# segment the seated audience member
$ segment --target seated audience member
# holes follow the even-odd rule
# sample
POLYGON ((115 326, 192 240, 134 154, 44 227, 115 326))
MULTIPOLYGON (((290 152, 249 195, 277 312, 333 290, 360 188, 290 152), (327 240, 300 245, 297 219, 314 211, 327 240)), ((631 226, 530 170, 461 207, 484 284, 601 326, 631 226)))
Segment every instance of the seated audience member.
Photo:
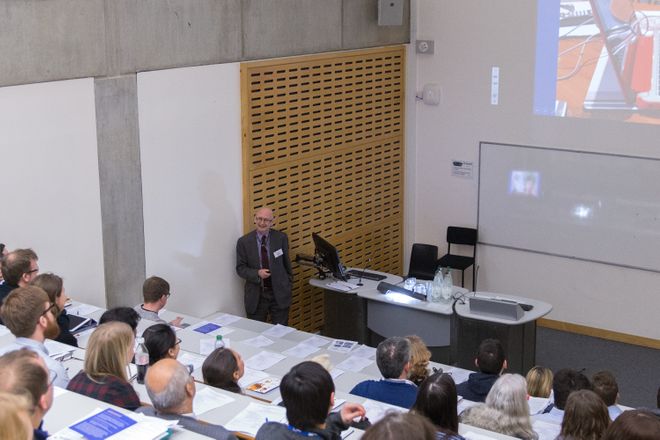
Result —
POLYGON ((133 309, 129 307, 118 307, 107 310, 101 316, 99 320, 99 325, 102 324, 116 321, 125 323, 129 325, 133 331, 134 335, 138 334, 137 333, 137 329, 139 322, 141 319, 140 315, 133 309))
POLYGON ((527 399, 527 386, 524 377, 516 374, 504 374, 494 383, 484 403, 466 409, 461 415, 461 422, 488 430, 523 439, 531 439, 535 440, 539 437, 532 428, 527 399))
POLYGON ((660 439, 660 418, 656 415, 646 410, 630 410, 622 413, 608 428, 602 438, 602 440, 655 440, 660 439))
POLYGON ((216 439, 237 440, 233 434, 221 426, 198 421, 193 413, 193 401, 196 391, 195 382, 185 366, 173 359, 162 359, 148 369, 145 380, 146 388, 153 406, 140 407, 137 411, 146 415, 171 420, 178 420, 178 424, 190 431, 216 439))
POLYGON ((533 397, 546 398, 550 397, 552 391, 553 375, 552 371, 548 368, 540 366, 535 366, 529 370, 526 377, 527 385, 528 395, 533 397))
POLYGON ((32 280, 30 284, 42 288, 48 295, 50 302, 57 305, 57 321, 59 329, 59 335, 55 340, 78 348, 77 340, 71 333, 69 329, 69 318, 65 309, 65 305, 68 299, 63 284, 62 278, 52 273, 47 273, 39 275, 32 280))
POLYGON ((583 389, 571 393, 567 399, 564 416, 562 421, 560 434, 556 440, 600 440, 603 434, 610 424, 610 420, 606 405, 598 395, 592 391, 583 389))
MULTIPOLYGON (((36 353, 28 349, 19 349, 0 356, 0 391, 24 397, 27 402, 32 432, 35 440, 44 440, 50 435, 43 428, 43 418, 53 404, 53 382, 56 377, 56 373, 48 369, 42 358, 36 353)), ((17 438, 12 436, 7 438, 17 438)))
POLYGON ((609 418, 613 421, 623 412, 617 405, 619 394, 618 385, 614 376, 610 371, 601 371, 594 374, 592 378, 592 389, 604 402, 608 406, 609 418))
POLYGON ((27 348, 37 353, 44 361, 48 369, 53 371, 58 375, 54 385, 64 388, 68 385, 69 379, 67 372, 62 364, 50 357, 49 353, 44 343, 46 339, 56 339, 60 331, 55 316, 57 306, 50 302, 47 294, 40 288, 33 286, 15 288, 5 299, 0 312, 4 324, 16 338, 13 343, 0 348, 0 354, 23 348, 27 348))
POLYGON ((462 436, 458 435, 457 394, 454 381, 450 375, 442 373, 434 373, 421 383, 417 396, 417 398, 411 409, 412 412, 420 414, 428 418, 435 425, 437 432, 437 439, 450 440, 463 440, 462 436))
POLYGON ((33 440, 33 429, 29 415, 29 407, 27 401, 23 396, 11 394, 4 392, 0 392, 0 440, 33 440))
POLYGON ((26 287, 30 282, 39 273, 38 258, 35 252, 31 249, 17 249, 6 254, 2 259, 0 268, 4 281, 0 286, 0 305, 11 291, 19 287, 26 287))
POLYGON ((267 440, 317 438, 332 440, 341 440, 341 431, 346 430, 355 417, 365 417, 365 409, 359 404, 346 402, 341 408, 340 412, 329 414, 330 409, 334 406, 334 385, 331 375, 319 364, 312 361, 305 361, 293 367, 282 379, 280 386, 280 390, 289 425, 275 422, 268 422, 261 426, 254 440, 267 440))
POLYGON ((181 340, 177 337, 175 331, 167 324, 156 324, 146 328, 142 335, 144 342, 149 354, 149 365, 152 365, 161 359, 166 358, 176 359, 179 353, 181 340))
POLYGON ((437 438, 434 426, 424 417, 414 413, 409 413, 389 412, 383 418, 366 430, 361 440, 433 440, 437 438))
POLYGON ((428 367, 431 357, 431 353, 421 338, 415 335, 406 336, 411 345, 411 369, 409 374, 409 378, 414 384, 418 386, 428 377, 429 373, 428 367))
POLYGON ((139 397, 128 380, 127 373, 127 367, 134 354, 134 335, 131 329, 127 324, 120 322, 110 322, 98 326, 90 336, 86 350, 83 369, 71 379, 67 389, 129 410, 136 410, 140 405, 139 397))
POLYGON ((377 365, 384 379, 378 381, 372 380, 366 380, 356 385, 349 393, 352 394, 410 409, 416 398, 417 394, 417 386, 407 379, 409 375, 411 365, 410 360, 410 343, 407 339, 400 337, 392 337, 383 341, 378 345, 376 355, 377 365))
POLYGON ((555 374, 553 380, 553 387, 554 403, 547 408, 545 413, 534 416, 535 420, 539 420, 551 423, 561 424, 564 414, 564 410, 568 397, 571 392, 583 389, 591 389, 591 385, 588 378, 581 373, 571 369, 562 369, 555 374))
MULTIPOLYGON (((158 313, 165 307, 171 294, 170 290, 170 286, 168 282, 161 277, 153 276, 145 280, 143 287, 143 297, 144 303, 135 306, 136 312, 144 319, 160 323, 166 323, 166 321, 160 318, 158 313)), ((183 319, 181 316, 176 318, 168 324, 180 327, 183 319)))
POLYGON ((205 384, 232 392, 237 393, 242 393, 242 390, 238 383, 240 379, 244 374, 244 363, 240 354, 233 350, 228 348, 217 348, 207 356, 202 366, 203 379, 205 384))
POLYGON ((457 385, 457 393, 465 399, 476 402, 484 402, 484 401, 492 386, 502 373, 507 367, 504 350, 499 340, 493 339, 487 339, 482 341, 478 349, 475 362, 478 372, 470 374, 468 380, 457 385))

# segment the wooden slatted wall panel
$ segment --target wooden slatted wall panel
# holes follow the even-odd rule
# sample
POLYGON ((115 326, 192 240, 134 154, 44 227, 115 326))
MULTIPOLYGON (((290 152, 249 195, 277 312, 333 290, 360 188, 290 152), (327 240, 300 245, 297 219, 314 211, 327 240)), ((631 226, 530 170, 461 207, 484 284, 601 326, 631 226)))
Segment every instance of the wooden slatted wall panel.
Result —
MULTIPOLYGON (((404 46, 382 48, 243 63, 241 69, 245 232, 253 229, 253 212, 258 207, 269 206, 275 209, 276 228, 288 233, 292 260, 299 253, 313 253, 311 233, 315 231, 338 248, 343 262, 348 266, 363 267, 371 257, 370 268, 402 274, 403 234, 404 83, 404 46)), ((289 324, 301 330, 318 331, 323 325, 323 300, 321 291, 308 285, 308 281, 315 271, 294 264, 295 286, 289 324)))

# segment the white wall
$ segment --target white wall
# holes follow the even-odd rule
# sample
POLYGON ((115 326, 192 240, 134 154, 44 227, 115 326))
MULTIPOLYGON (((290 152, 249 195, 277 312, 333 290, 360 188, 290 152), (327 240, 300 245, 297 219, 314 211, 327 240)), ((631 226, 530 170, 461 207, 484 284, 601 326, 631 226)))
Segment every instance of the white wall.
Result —
MULTIPOLYGON (((533 0, 466 0, 459 2, 415 0, 415 39, 434 39, 435 55, 417 55, 414 76, 409 70, 408 81, 415 81, 418 90, 427 82, 438 82, 442 89, 442 103, 437 108, 416 103, 415 149, 416 155, 414 214, 414 236, 409 238, 408 246, 414 241, 440 244, 446 249, 444 233, 448 225, 477 225, 477 169, 472 180, 450 177, 450 160, 455 159, 478 161, 479 141, 533 145, 654 157, 660 157, 659 127, 606 121, 559 119, 531 116, 532 104, 536 8, 533 0), (500 66, 500 105, 490 106, 490 74, 492 66, 500 66)), ((660 274, 484 246, 480 246, 478 257, 480 268, 477 289, 517 294, 551 302, 555 308, 547 318, 652 338, 660 338, 660 328, 657 324, 657 311, 660 307, 660 274)))
POLYGON ((38 253, 41 272, 54 272, 64 278, 67 294, 75 299, 101 306, 105 304, 101 218, 93 79, 80 79, 0 88, 0 173, 3 183, 0 213, 0 241, 6 243, 9 249, 31 247, 38 253))
POLYGON ((138 101, 144 209, 146 276, 160 275, 172 284, 173 293, 167 309, 202 317, 218 310, 239 314, 244 314, 242 284, 235 272, 235 242, 242 233, 242 166, 239 63, 165 70, 138 74, 138 101))

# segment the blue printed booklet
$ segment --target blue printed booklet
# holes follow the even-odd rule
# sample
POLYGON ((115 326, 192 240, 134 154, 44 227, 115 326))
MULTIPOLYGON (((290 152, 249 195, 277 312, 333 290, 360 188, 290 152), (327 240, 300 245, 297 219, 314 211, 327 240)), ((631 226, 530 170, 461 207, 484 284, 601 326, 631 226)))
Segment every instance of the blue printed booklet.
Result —
POLYGON ((221 328, 221 326, 213 323, 208 323, 194 329, 194 331, 204 334, 207 334, 212 332, 220 328, 221 328))

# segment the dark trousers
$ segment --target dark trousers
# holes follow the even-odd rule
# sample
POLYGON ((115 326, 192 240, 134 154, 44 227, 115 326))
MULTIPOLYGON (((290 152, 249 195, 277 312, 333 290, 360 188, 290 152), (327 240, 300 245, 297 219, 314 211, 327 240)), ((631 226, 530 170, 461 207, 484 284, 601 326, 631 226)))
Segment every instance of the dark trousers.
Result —
POLYGON ((283 308, 278 307, 277 303, 274 298, 272 289, 267 288, 262 290, 257 308, 254 313, 247 312, 247 318, 264 322, 267 322, 267 317, 270 312, 270 316, 272 324, 288 325, 288 319, 289 307, 283 308))

